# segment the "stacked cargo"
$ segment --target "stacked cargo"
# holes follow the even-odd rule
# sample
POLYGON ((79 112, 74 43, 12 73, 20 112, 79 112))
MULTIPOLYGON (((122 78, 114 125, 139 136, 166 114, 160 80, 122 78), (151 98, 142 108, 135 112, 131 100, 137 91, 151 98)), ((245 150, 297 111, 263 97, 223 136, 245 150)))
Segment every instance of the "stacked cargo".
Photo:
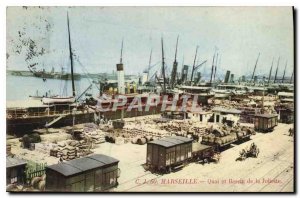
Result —
POLYGON ((224 131, 216 129, 214 129, 212 133, 207 135, 205 135, 202 137, 202 141, 203 143, 207 143, 211 144, 215 143, 220 145, 235 141, 237 140, 237 136, 236 133, 224 130, 224 131))
POLYGON ((50 156, 55 156, 53 157, 61 158, 64 160, 70 160, 87 155, 93 152, 90 151, 91 147, 91 144, 83 140, 79 141, 74 140, 71 140, 67 141, 60 142, 56 145, 54 145, 52 149, 50 151, 50 156))
POLYGON ((105 141, 105 133, 98 129, 97 129, 93 131, 84 131, 83 136, 83 138, 91 138, 94 143, 97 144, 104 143, 105 141))
POLYGON ((199 122, 195 122, 190 120, 188 121, 175 121, 177 122, 171 121, 167 123, 164 123, 159 126, 160 129, 165 130, 171 133, 171 134, 175 134, 175 135, 187 137, 190 134, 200 137, 206 134, 205 128, 206 130, 206 125, 200 124, 199 122))
POLYGON ((206 135, 202 136, 202 143, 204 144, 211 145, 224 146, 235 142, 244 140, 255 134, 254 130, 248 127, 242 126, 244 127, 239 127, 229 128, 225 126, 222 127, 217 129, 212 129, 208 135, 206 135))
POLYGON ((253 134, 254 136, 255 132, 254 130, 249 128, 250 127, 243 127, 239 129, 238 128, 237 135, 238 138, 242 138, 249 135, 253 134))
POLYGON ((136 144, 143 145, 147 143, 148 142, 152 141, 153 139, 153 137, 151 136, 138 136, 134 138, 131 140, 131 143, 136 144))
POLYGON ((139 128, 135 126, 136 127, 128 127, 128 129, 125 125, 126 128, 121 129, 117 129, 111 132, 110 130, 106 131, 105 134, 105 140, 108 142, 112 143, 121 144, 130 142, 134 144, 144 144, 149 141, 151 140, 158 139, 168 136, 171 134, 163 130, 161 130, 150 128, 139 128))
POLYGON ((96 124, 92 123, 87 123, 86 125, 85 123, 83 130, 82 128, 83 135, 83 139, 84 137, 89 138, 91 138, 95 144, 97 144, 104 143, 105 141, 105 133, 101 130, 100 130, 96 124))

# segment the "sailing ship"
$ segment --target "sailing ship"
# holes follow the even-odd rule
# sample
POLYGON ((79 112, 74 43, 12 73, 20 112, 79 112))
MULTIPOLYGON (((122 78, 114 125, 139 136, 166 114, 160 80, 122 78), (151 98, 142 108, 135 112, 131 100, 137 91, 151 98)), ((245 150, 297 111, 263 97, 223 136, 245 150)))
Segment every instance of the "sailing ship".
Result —
POLYGON ((69 47, 70 60, 71 68, 71 72, 72 90, 72 96, 66 97, 57 96, 55 97, 44 97, 42 100, 43 104, 47 104, 64 103, 74 103, 75 101, 75 95, 76 97, 75 88, 74 78, 73 63, 73 56, 71 42, 71 38, 69 24, 69 18, 67 14, 68 35, 69 47))
MULTIPOLYGON (((88 108, 84 103, 78 103, 77 101, 75 89, 73 65, 73 58, 71 42, 69 19, 68 14, 67 17, 68 37, 71 68, 72 92, 72 96, 63 97, 61 96, 50 96, 42 97, 41 100, 16 101, 18 102, 8 101, 7 104, 6 116, 7 124, 7 134, 21 135, 28 132, 32 131, 33 129, 40 128, 59 126, 65 126, 69 125, 89 122, 93 122, 95 119, 93 110, 88 108)), ((79 95, 82 96, 83 94, 79 95)))

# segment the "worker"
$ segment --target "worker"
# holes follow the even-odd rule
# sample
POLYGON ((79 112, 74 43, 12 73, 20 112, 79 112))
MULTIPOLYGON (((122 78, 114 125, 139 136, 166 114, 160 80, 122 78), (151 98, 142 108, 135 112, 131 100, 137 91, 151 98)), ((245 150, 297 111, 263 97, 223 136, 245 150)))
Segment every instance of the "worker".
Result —
POLYGON ((251 144, 251 146, 250 150, 255 150, 257 147, 254 142, 251 144))
POLYGON ((57 163, 63 163, 63 160, 62 155, 59 159, 59 162, 57 163))
POLYGON ((241 153, 240 151, 240 156, 241 158, 245 158, 246 156, 246 150, 244 149, 242 149, 241 153))
POLYGON ((289 130, 289 136, 293 136, 293 131, 291 127, 289 130))
POLYGON ((104 124, 104 119, 101 117, 99 122, 100 124, 104 124))

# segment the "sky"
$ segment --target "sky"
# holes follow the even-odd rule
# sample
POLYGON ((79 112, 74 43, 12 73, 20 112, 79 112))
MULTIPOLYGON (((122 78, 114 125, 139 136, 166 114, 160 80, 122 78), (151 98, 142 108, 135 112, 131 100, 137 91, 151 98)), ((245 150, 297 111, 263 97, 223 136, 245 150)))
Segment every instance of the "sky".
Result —
POLYGON ((260 53, 256 71, 258 75, 268 75, 274 57, 273 74, 276 68, 278 59, 280 56, 278 75, 282 75, 287 60, 287 67, 286 76, 292 75, 294 64, 293 15, 292 7, 41 7, 31 7, 27 8, 17 7, 7 7, 7 69, 14 70, 27 70, 28 65, 37 62, 40 67, 50 71, 53 66, 57 72, 64 66, 67 71, 70 65, 68 48, 67 13, 69 13, 72 48, 77 57, 74 64, 75 71, 81 73, 86 71, 93 73, 111 72, 116 70, 116 65, 120 60, 120 51, 122 39, 124 40, 123 61, 126 74, 138 74, 148 67, 150 52, 152 48, 152 65, 156 64, 149 73, 160 71, 161 63, 161 36, 164 41, 165 60, 167 69, 170 73, 174 59, 176 39, 179 34, 179 39, 177 59, 180 71, 184 59, 184 64, 193 65, 196 47, 198 46, 197 63, 208 61, 198 70, 205 74, 210 74, 213 57, 214 53, 218 53, 220 58, 216 75, 224 75, 227 69, 238 75, 251 75, 257 58, 260 53), (45 54, 25 61, 27 48, 23 46, 21 53, 16 53, 16 46, 20 43, 19 30, 23 34, 21 38, 29 38, 36 42, 37 48, 45 48, 45 54), (48 23, 49 29, 45 30, 48 23))

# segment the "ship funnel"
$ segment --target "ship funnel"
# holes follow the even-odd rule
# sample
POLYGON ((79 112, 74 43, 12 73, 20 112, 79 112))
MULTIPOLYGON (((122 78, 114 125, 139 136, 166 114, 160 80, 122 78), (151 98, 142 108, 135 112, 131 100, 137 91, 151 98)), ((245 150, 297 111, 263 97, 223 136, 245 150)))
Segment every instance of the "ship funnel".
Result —
POLYGON ((229 81, 230 76, 230 72, 229 69, 226 73, 224 81, 224 83, 228 83, 229 81))
POLYGON ((118 93, 121 94, 125 94, 125 80, 124 73, 123 64, 121 63, 116 65, 117 69, 117 73, 118 87, 118 93))

